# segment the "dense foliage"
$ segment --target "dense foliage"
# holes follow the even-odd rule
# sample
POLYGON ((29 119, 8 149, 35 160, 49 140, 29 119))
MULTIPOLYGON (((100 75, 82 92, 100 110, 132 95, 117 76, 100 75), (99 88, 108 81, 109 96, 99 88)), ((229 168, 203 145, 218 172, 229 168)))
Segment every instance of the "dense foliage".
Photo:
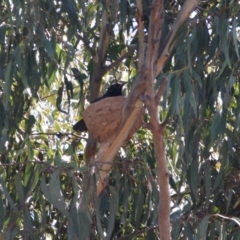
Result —
MULTIPOLYGON (((90 231, 92 239, 157 239, 158 235, 157 223, 158 189, 156 178, 156 165, 150 131, 142 128, 135 135, 121 150, 115 160, 109 180, 109 185, 100 197, 95 197, 96 165, 87 165, 84 156, 87 134, 78 135, 72 131, 72 125, 81 117, 83 109, 88 105, 90 85, 97 81, 102 84, 102 93, 113 82, 122 80, 127 82, 126 94, 130 89, 137 73, 138 49, 137 15, 136 2, 131 0, 112 0, 109 7, 109 1, 69 1, 37 0, 14 1, 2 0, 0 7, 0 193, 0 223, 1 235, 6 239, 86 239, 90 231), (105 54, 100 65, 96 56, 104 45, 104 38, 101 32, 106 26, 110 37, 105 54), (89 204, 83 209, 79 209, 79 199, 89 204), (106 9, 108 22, 103 26, 103 16, 106 9)), ((169 79, 160 110, 161 119, 169 119, 165 134, 166 152, 168 161, 172 203, 172 211, 171 218, 173 239, 240 239, 240 200, 240 165, 239 161, 240 147, 240 55, 240 6, 237 1, 223 0, 200 1, 199 6, 179 32, 175 49, 155 83, 156 90, 165 76, 169 79)), ((165 12, 162 39, 163 43, 184 1, 165 1, 165 12)), ((144 28, 147 37, 151 1, 142 1, 144 14, 144 28)))

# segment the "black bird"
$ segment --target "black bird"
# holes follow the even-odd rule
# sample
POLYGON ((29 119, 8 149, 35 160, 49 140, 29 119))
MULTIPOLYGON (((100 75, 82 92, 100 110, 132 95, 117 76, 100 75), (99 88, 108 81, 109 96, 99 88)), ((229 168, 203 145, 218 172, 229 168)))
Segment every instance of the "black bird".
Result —
MULTIPOLYGON (((124 85, 127 82, 125 82, 121 84, 118 83, 114 84, 109 87, 104 95, 92 101, 91 104, 101 100, 105 98, 110 97, 122 96, 122 89, 124 85)), ((73 125, 73 130, 76 131, 81 132, 86 131, 88 130, 86 125, 83 119, 82 119, 73 125)))

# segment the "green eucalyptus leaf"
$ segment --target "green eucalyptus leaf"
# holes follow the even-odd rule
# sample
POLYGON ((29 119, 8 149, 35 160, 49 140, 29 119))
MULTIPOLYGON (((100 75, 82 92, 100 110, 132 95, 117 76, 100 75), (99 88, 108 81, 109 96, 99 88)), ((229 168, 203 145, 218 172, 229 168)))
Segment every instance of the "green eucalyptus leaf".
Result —
POLYGON ((47 184, 43 176, 41 178, 41 189, 43 193, 50 203, 62 213, 62 214, 67 215, 67 212, 65 208, 65 204, 61 189, 60 182, 60 170, 58 169, 56 170, 55 170, 51 176, 51 178, 49 184, 47 184))
POLYGON ((198 186, 197 188, 199 181, 199 172, 198 159, 193 159, 191 165, 188 170, 187 180, 191 190, 190 195, 191 193, 193 203, 195 204, 197 202, 198 198, 198 192, 197 194, 198 186))
POLYGON ((232 33, 234 44, 235 49, 238 59, 240 58, 239 55, 239 51, 237 41, 238 41, 237 38, 237 27, 236 18, 233 19, 232 33))
POLYGON ((210 202, 211 186, 212 185, 211 182, 212 184, 211 179, 211 168, 210 163, 208 160, 206 163, 205 161, 204 168, 205 183, 204 186, 205 184, 206 198, 206 203, 207 207, 210 202))
POLYGON ((18 172, 15 176, 15 183, 16 191, 19 197, 21 206, 24 206, 25 202, 25 195, 23 185, 22 186, 21 172, 18 172))
MULTIPOLYGON (((99 234, 103 240, 105 238, 104 233, 104 231, 102 225, 103 214, 104 214, 106 209, 104 208, 103 212, 101 206, 103 202, 108 203, 107 195, 105 193, 101 198, 97 198, 97 202, 96 215, 97 227, 99 234)), ((108 206, 108 204, 103 204, 106 206, 108 206)))
POLYGON ((35 175, 34 170, 34 166, 30 163, 28 164, 26 164, 24 174, 23 184, 26 188, 26 191, 29 191, 31 187, 32 183, 32 180, 34 173, 35 175))
POLYGON ((218 135, 222 135, 225 131, 226 118, 225 118, 224 114, 220 114, 219 112, 216 112, 214 115, 211 126, 211 138, 213 142, 217 137, 218 135))
POLYGON ((45 49, 45 50, 50 58, 54 59, 55 57, 55 52, 51 41, 46 39, 44 40, 43 41, 43 45, 45 49))
POLYGON ((207 233, 206 235, 207 231, 207 227, 208 229, 210 215, 206 215, 201 221, 198 226, 198 239, 206 239, 207 233))
POLYGON ((223 175, 223 167, 221 167, 219 172, 218 173, 216 178, 214 182, 214 184, 212 188, 212 192, 213 192, 219 187, 220 187, 223 175))
POLYGON ((111 239, 111 235, 114 228, 115 219, 118 206, 118 194, 117 190, 113 187, 109 186, 110 193, 109 206, 109 210, 110 214, 108 222, 107 235, 107 239, 111 239))
POLYGON ((193 108, 195 116, 197 116, 196 101, 194 97, 194 90, 190 77, 188 73, 188 71, 184 71, 183 76, 184 85, 186 89, 186 91, 187 97, 190 103, 193 108))
POLYGON ((57 94, 57 98, 56 105, 58 110, 63 113, 67 114, 69 113, 64 110, 62 110, 61 105, 63 96, 63 92, 64 84, 62 83, 58 90, 57 94))
POLYGON ((0 230, 1 232, 4 224, 5 211, 4 211, 3 196, 1 192, 0 193, 0 214, 2 217, 0 219, 0 230))
POLYGON ((89 210, 85 204, 81 204, 81 209, 79 209, 76 205, 72 205, 70 211, 70 217, 68 227, 68 239, 73 239, 73 237, 74 237, 80 240, 85 240, 89 235, 91 227, 91 221, 90 214, 89 210), (78 227, 80 226, 85 226, 82 228, 78 227))
POLYGON ((13 201, 13 200, 10 195, 8 189, 7 191, 6 185, 3 179, 0 178, 0 190, 5 197, 9 203, 11 207, 15 212, 17 214, 18 214, 18 210, 13 201))
POLYGON ((4 82, 5 80, 4 96, 6 100, 6 101, 10 101, 9 100, 11 92, 11 86, 13 79, 13 70, 12 68, 13 62, 11 61, 10 60, 6 67, 5 76, 4 82))
POLYGON ((233 194, 232 188, 231 190, 230 188, 229 193, 227 197, 227 205, 226 214, 228 212, 229 206, 230 206, 233 194))
POLYGON ((0 26, 0 44, 4 44, 5 43, 6 31, 6 24, 3 22, 0 26))
POLYGON ((170 116, 174 114, 176 110, 177 108, 178 110, 179 97, 180 81, 180 79, 178 75, 175 75, 171 80, 171 84, 170 82, 171 88, 171 93, 172 91, 170 102, 171 105, 170 110, 170 116))
POLYGON ((5 114, 5 110, 4 106, 0 100, 0 135, 4 127, 5 114))
POLYGON ((178 240, 179 238, 180 232, 181 234, 181 227, 180 223, 176 223, 175 225, 174 223, 174 227, 172 231, 172 239, 174 240, 178 240))
POLYGON ((135 219, 134 217, 135 223, 136 230, 138 228, 140 221, 140 219, 142 215, 143 211, 143 207, 145 198, 144 193, 141 188, 138 189, 137 198, 137 203, 136 201, 137 206, 135 214, 135 219))
POLYGON ((119 4, 120 16, 120 20, 121 24, 125 23, 126 19, 128 3, 127 0, 122 0, 122 2, 121 0, 119 4))

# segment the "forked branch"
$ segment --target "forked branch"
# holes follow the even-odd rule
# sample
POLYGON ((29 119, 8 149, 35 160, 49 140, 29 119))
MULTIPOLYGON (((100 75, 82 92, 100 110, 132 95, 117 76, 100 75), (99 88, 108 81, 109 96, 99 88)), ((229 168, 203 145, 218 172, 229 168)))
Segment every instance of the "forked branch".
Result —
POLYGON ((104 187, 110 169, 109 162, 113 162, 114 157, 124 142, 132 126, 136 121, 138 110, 142 103, 140 100, 140 96, 146 93, 148 103, 145 102, 150 114, 150 121, 154 144, 154 149, 158 167, 158 182, 161 194, 160 196, 159 213, 159 228, 161 240, 170 240, 170 222, 169 218, 170 212, 170 198, 167 167, 164 145, 164 128, 165 124, 160 124, 159 117, 158 104, 166 86, 166 80, 164 80, 162 85, 155 96, 153 85, 154 80, 161 71, 175 45, 176 33, 182 25, 188 18, 193 10, 198 4, 198 0, 186 0, 173 25, 172 29, 167 38, 162 52, 159 54, 159 45, 162 32, 163 14, 163 0, 155 0, 152 4, 149 29, 148 46, 145 62, 140 65, 139 73, 135 80, 130 93, 125 102, 122 113, 124 121, 121 129, 115 138, 106 143, 101 146, 96 161, 108 162, 100 167, 104 170, 99 172, 101 181, 98 182, 97 191, 97 195, 99 195, 104 187))

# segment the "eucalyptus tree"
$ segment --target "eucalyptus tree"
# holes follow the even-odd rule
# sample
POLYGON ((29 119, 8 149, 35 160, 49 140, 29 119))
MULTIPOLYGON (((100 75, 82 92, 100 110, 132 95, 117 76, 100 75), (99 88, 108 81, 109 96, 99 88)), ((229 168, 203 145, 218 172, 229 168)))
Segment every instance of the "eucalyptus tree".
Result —
MULTIPOLYGON (((166 196, 164 191, 158 192, 165 180, 165 190, 170 189, 171 205, 170 214, 172 239, 238 239, 240 235, 239 202, 239 189, 240 109, 239 52, 240 6, 237 1, 223 0, 195 1, 141 1, 137 0, 105 1, 62 1, 42 0, 10 1, 2 0, 0 11, 0 196, 0 222, 1 236, 6 239, 157 239, 163 232, 159 223, 166 220, 160 217, 162 210, 157 211, 160 200, 166 196), (127 142, 116 147, 116 151, 110 151, 112 159, 100 169, 95 161, 102 146, 85 133, 79 135, 72 130, 72 125, 82 117, 83 111, 92 100, 103 94, 109 85, 120 81, 127 81, 126 94, 134 103, 143 101, 145 112, 143 127, 127 142), (166 159, 167 169, 161 168, 156 156, 159 152, 155 142, 159 143, 156 124, 153 120, 153 111, 160 121, 164 135, 165 148, 161 150, 161 155, 166 159), (158 101, 152 102, 156 91, 158 101), (105 179, 102 183, 99 175, 105 179)), ((135 108, 125 106, 126 120, 135 108)))

